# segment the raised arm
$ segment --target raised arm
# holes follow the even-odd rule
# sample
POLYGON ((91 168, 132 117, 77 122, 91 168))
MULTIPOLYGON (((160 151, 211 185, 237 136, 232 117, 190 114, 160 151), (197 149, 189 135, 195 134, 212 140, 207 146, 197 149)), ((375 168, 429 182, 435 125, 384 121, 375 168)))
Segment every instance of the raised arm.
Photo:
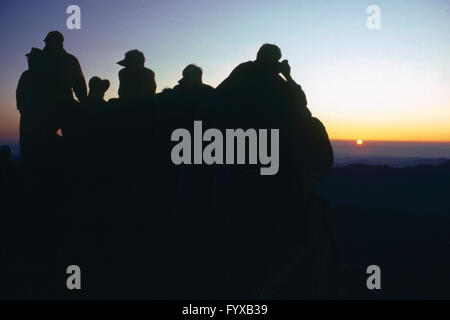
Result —
POLYGON ((293 99, 295 104, 305 116, 310 117, 311 113, 307 107, 307 101, 306 96, 301 86, 297 84, 291 76, 291 68, 287 60, 282 60, 281 65, 280 72, 286 80, 288 87, 293 99))

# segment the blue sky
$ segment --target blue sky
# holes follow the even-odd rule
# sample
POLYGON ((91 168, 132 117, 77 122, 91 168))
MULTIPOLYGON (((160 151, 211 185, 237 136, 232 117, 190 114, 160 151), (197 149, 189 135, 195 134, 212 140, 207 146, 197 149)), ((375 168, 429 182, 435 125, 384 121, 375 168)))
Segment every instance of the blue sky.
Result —
POLYGON ((0 54, 3 68, 0 77, 0 139, 17 139, 18 114, 15 110, 14 91, 21 72, 26 69, 25 54, 33 47, 43 47, 42 40, 48 31, 57 29, 64 33, 66 50, 78 57, 87 79, 95 75, 111 80, 108 97, 117 96, 119 61, 127 50, 138 49, 145 53, 148 67, 155 71, 158 90, 175 85, 181 76, 181 71, 188 63, 196 63, 204 69, 204 81, 214 86, 220 83, 238 63, 253 59, 260 45, 267 42, 277 44, 292 67, 292 75, 305 90, 311 111, 324 122, 331 138, 342 139, 439 141, 450 141, 450 0, 330 1, 268 1, 264 0, 254 1, 171 1, 102 0, 90 1, 16 1, 1 1, 0 20, 0 37, 3 44, 0 54), (67 30, 66 25, 66 9, 71 3, 81 7, 81 30, 67 30), (381 30, 368 30, 366 8, 373 3, 381 8, 381 30))

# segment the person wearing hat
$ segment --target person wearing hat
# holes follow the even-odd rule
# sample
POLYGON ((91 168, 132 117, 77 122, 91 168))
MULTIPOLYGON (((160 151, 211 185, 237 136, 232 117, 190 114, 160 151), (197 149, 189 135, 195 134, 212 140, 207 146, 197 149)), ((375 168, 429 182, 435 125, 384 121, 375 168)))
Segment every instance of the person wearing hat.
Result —
POLYGON ((178 81, 179 85, 177 85, 174 89, 178 87, 191 88, 196 88, 207 87, 212 89, 212 87, 203 83, 202 80, 202 76, 203 72, 202 69, 194 64, 190 64, 184 68, 182 72, 182 77, 183 78, 178 81))
POLYGON ((66 52, 63 47, 64 37, 59 31, 50 31, 44 39, 45 45, 43 50, 33 48, 28 56, 29 69, 21 77, 16 91, 17 107, 22 114, 20 127, 22 157, 25 161, 41 159, 41 163, 50 162, 54 157, 54 152, 59 149, 61 140, 57 133, 64 125, 68 112, 75 105, 74 93, 80 102, 85 100, 87 96, 87 89, 84 77, 78 60, 72 55, 66 52))
POLYGON ((67 141, 69 136, 64 133, 68 133, 71 129, 71 125, 76 114, 78 104, 74 97, 74 93, 79 102, 84 102, 87 98, 87 88, 84 76, 81 67, 77 58, 64 50, 64 36, 58 31, 50 31, 44 39, 45 45, 43 52, 43 62, 42 71, 40 74, 41 81, 40 90, 45 103, 37 116, 41 119, 40 126, 42 131, 46 133, 42 140, 42 144, 46 145, 46 149, 50 155, 60 148, 61 138, 55 133, 61 130, 63 137, 63 141, 67 141))
POLYGON ((125 58, 116 63, 124 67, 124 68, 119 71, 119 79, 120 83, 118 93, 119 99, 123 100, 140 101, 150 99, 154 97, 156 89, 155 75, 153 71, 145 67, 145 58, 143 53, 137 50, 132 50, 125 53, 125 58))
POLYGON ((96 75, 89 80, 89 88, 88 101, 91 102, 105 102, 104 97, 104 96, 106 92, 109 88, 110 84, 109 80, 105 79, 102 79, 96 75))
POLYGON ((93 177, 94 173, 93 168, 100 169, 97 165, 97 161, 99 157, 105 150, 105 145, 108 141, 108 121, 111 110, 108 104, 104 99, 105 93, 109 88, 110 84, 109 80, 101 78, 97 76, 93 76, 88 82, 89 88, 89 93, 85 101, 77 107, 72 109, 70 113, 70 117, 66 118, 64 124, 64 135, 66 150, 70 155, 66 162, 72 168, 72 173, 76 176, 83 177, 88 181, 93 177))
POLYGON ((194 64, 190 64, 183 69, 182 74, 183 78, 178 81, 178 85, 175 86, 172 91, 178 101, 178 112, 184 114, 186 123, 181 127, 190 127, 195 119, 201 119, 205 120, 211 107, 214 93, 214 88, 202 82, 202 76, 203 72, 201 68, 194 64))
POLYGON ((16 97, 17 107, 18 111, 22 114, 27 110, 35 109, 37 104, 36 97, 36 87, 38 79, 37 79, 39 70, 40 62, 42 59, 42 50, 37 48, 33 47, 30 52, 26 54, 28 65, 28 70, 24 71, 21 75, 16 91, 16 97))
POLYGON ((44 40, 45 46, 43 50, 46 62, 45 75, 45 81, 47 85, 48 100, 58 104, 73 101, 73 93, 81 103, 87 96, 87 88, 84 76, 81 67, 77 58, 65 51, 63 46, 64 38, 62 34, 58 31, 50 31, 44 40))
POLYGON ((45 103, 45 99, 43 99, 41 89, 42 62, 43 52, 41 49, 35 48, 33 47, 30 52, 26 54, 28 65, 28 69, 21 74, 16 91, 16 103, 20 116, 19 137, 21 154, 23 162, 28 163, 29 155, 33 153, 33 148, 36 148, 36 141, 42 132, 40 129, 39 111, 45 103))

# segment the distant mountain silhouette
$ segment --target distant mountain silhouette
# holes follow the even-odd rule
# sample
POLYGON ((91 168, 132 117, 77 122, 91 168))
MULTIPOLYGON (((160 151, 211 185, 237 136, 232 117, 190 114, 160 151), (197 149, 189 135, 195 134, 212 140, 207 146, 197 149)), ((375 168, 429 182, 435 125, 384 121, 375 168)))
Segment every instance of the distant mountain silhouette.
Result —
POLYGON ((448 160, 447 158, 435 158, 413 157, 342 157, 336 156, 334 166, 338 167, 342 167, 354 164, 362 164, 374 166, 379 165, 387 165, 393 167, 402 168, 400 167, 415 166, 425 164, 433 165, 437 165, 444 162, 448 160))
POLYGON ((362 298, 450 298, 450 278, 447 273, 450 268, 450 239, 448 233, 450 225, 450 203, 448 195, 450 188, 450 159, 437 165, 421 165, 402 168, 395 168, 387 166, 351 165, 339 168, 335 167, 319 187, 318 192, 330 201, 341 236, 342 262, 347 297, 362 298), (369 292, 365 286, 365 269, 372 264, 379 265, 383 273, 382 288, 379 292, 369 292))
POLYGON ((444 162, 440 164, 439 163, 439 167, 445 169, 450 169, 450 160, 448 160, 444 162))

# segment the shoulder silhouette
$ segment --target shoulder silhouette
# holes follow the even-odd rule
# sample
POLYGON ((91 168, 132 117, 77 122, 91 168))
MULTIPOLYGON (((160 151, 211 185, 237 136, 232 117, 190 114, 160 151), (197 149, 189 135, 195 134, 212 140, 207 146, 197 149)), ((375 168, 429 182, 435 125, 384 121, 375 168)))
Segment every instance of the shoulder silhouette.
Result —
POLYGON ((120 99, 125 100, 136 100, 152 98, 155 94, 156 89, 155 74, 153 71, 145 67, 145 58, 142 52, 136 50, 132 50, 125 53, 125 58, 116 63, 124 67, 124 68, 119 71, 119 79, 120 83, 118 93, 120 99))
POLYGON ((60 32, 56 31, 51 31, 44 40, 45 42, 45 46, 43 50, 43 56, 45 71, 44 70, 45 77, 48 87, 49 101, 62 102, 73 101, 73 92, 79 101, 83 101, 87 95, 87 89, 83 73, 77 58, 65 51, 63 46, 64 38, 60 32))

